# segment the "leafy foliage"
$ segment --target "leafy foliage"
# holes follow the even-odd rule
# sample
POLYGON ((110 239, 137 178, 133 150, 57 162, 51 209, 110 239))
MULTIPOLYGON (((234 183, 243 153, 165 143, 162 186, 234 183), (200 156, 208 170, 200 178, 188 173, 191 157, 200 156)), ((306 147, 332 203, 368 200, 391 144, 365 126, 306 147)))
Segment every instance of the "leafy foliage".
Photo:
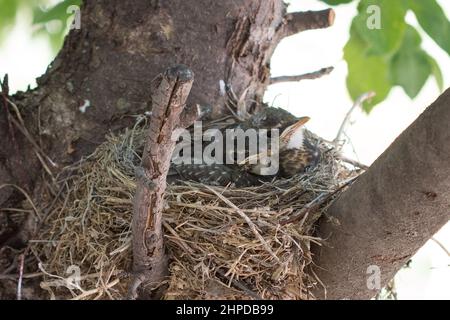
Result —
POLYGON ((420 25, 435 42, 450 55, 450 23, 444 13, 442 9, 436 1, 436 0, 419 1, 409 0, 409 4, 411 9, 415 14, 420 25))
POLYGON ((401 86, 410 98, 414 98, 419 93, 432 71, 432 68, 430 63, 428 54, 420 47, 421 41, 420 35, 418 33, 413 27, 408 26, 401 46, 397 53, 391 58, 391 79, 393 84, 401 86))
MULTIPOLYGON (((385 99, 393 86, 400 86, 410 98, 415 98, 419 93, 430 76, 434 76, 440 90, 443 90, 443 77, 440 68, 435 59, 428 54, 421 46, 422 39, 418 31, 412 26, 405 22, 406 12, 413 12, 424 31, 444 50, 450 55, 450 23, 440 5, 434 0, 359 0, 358 13, 353 20, 351 25, 350 38, 344 49, 344 58, 348 65, 349 72, 347 80, 347 87, 350 94, 353 99, 368 91, 375 91, 377 95, 376 99, 365 105, 365 110, 369 112, 377 104, 385 99), (371 26, 371 20, 379 18, 379 28, 371 26)), ((351 2, 357 0, 320 0, 331 5, 337 5, 351 2)))
POLYGON ((37 26, 37 32, 43 35, 47 35, 54 50, 56 53, 61 48, 64 38, 68 31, 68 26, 71 22, 70 18, 72 14, 68 9, 69 7, 74 5, 78 6, 81 4, 81 0, 64 0, 47 10, 45 10, 40 7, 35 8, 33 12, 33 25, 37 26), (54 28, 53 30, 49 30, 49 24, 53 24, 54 28))
MULTIPOLYGON (((404 18, 406 11, 401 1, 393 0, 379 0, 375 1, 367 0, 361 0, 358 6, 358 14, 353 21, 353 25, 358 33, 364 40, 369 48, 368 52, 369 54, 380 55, 389 54, 395 51, 399 46, 401 42, 405 28, 404 18), (379 10, 380 18, 383 18, 380 22, 380 29, 369 29, 369 22, 370 16, 369 11, 375 15, 377 12, 371 10, 374 2, 377 2, 376 10, 379 10), (389 29, 389 33, 385 31, 389 29)), ((374 20, 379 17, 374 16, 374 20)))
POLYGON ((67 11, 68 7, 74 5, 80 6, 80 0, 65 0, 45 11, 39 8, 39 10, 35 11, 33 22, 34 24, 45 23, 54 20, 59 20, 68 19, 70 15, 67 11))
POLYGON ((346 61, 352 61, 348 65, 350 75, 347 79, 347 87, 351 96, 356 98, 363 93, 371 91, 374 91, 378 94, 372 99, 371 103, 375 104, 384 100, 387 96, 390 90, 389 79, 389 64, 385 57, 378 55, 369 55, 366 43, 356 30, 355 25, 351 29, 351 37, 344 49, 344 57, 346 61))
POLYGON ((47 38, 52 46, 54 53, 58 51, 62 45, 64 38, 68 31, 68 26, 72 13, 68 12, 68 8, 73 5, 81 5, 81 0, 65 0, 61 1, 55 5, 49 7, 50 0, 0 0, 0 44, 4 39, 14 24, 17 16, 20 11, 31 11, 33 18, 33 22, 34 35, 39 36, 43 36, 47 38))
POLYGON ((13 25, 14 24, 20 1, 16 0, 0 0, 0 41, 3 41, 13 25))

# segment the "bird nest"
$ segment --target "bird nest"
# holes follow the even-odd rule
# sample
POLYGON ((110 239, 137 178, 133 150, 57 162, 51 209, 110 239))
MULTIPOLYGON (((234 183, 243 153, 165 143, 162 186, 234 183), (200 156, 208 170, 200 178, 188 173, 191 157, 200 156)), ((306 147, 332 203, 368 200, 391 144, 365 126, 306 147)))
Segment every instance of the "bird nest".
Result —
MULTIPOLYGON (((210 186, 186 181, 169 185, 165 194, 166 204, 163 216, 163 225, 169 262, 169 275, 165 284, 164 299, 313 299, 310 289, 321 282, 309 271, 312 261, 310 247, 312 243, 321 244, 321 240, 313 236, 315 223, 349 179, 357 175, 357 171, 341 163, 337 151, 321 142, 322 158, 318 166, 306 174, 288 179, 279 179, 254 187, 239 188, 210 186)), ((132 200, 136 189, 134 166, 139 163, 144 144, 145 126, 137 126, 119 135, 111 135, 93 154, 63 171, 57 178, 57 182, 47 188, 45 198, 51 205, 47 210, 38 238, 31 241, 31 250, 37 258, 43 276, 41 287, 48 291, 50 299, 120 299, 126 297, 129 283, 132 258, 131 237, 132 200)))

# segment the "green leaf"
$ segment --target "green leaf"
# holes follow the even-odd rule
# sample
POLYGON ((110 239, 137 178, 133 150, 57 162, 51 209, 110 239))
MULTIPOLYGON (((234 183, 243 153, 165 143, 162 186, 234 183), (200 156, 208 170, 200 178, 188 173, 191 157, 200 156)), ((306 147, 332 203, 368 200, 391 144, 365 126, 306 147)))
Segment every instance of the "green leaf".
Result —
POLYGON ((404 21, 406 10, 403 1, 394 0, 361 0, 358 6, 358 13, 353 22, 356 30, 359 34, 369 46, 369 54, 390 54, 395 52, 400 45, 406 25, 404 21))
POLYGON ((35 10, 33 20, 33 24, 37 24, 44 23, 54 20, 65 20, 72 14, 66 13, 69 6, 75 5, 79 6, 82 0, 64 0, 51 8, 45 11, 39 8, 40 9, 35 10))
POLYGON ((359 35, 354 28, 351 28, 351 36, 344 49, 344 57, 347 62, 348 66, 347 88, 353 100, 355 100, 361 95, 370 91, 374 91, 376 95, 369 103, 365 103, 364 108, 369 113, 374 106, 385 99, 389 93, 392 86, 389 77, 389 64, 386 58, 382 56, 367 55, 368 48, 366 43, 359 35))
POLYGON ((402 87, 408 96, 412 99, 416 97, 422 88, 431 73, 431 68, 429 63, 428 56, 424 51, 416 51, 414 52, 401 52, 395 56, 392 61, 392 71, 391 69, 393 83, 402 87))
POLYGON ((8 33, 10 29, 13 25, 15 21, 19 5, 19 1, 15 0, 0 0, 0 41, 4 40, 4 38, 8 33))
POLYGON ((63 43, 65 36, 68 31, 68 24, 73 14, 69 11, 70 13, 67 12, 69 7, 73 5, 79 6, 81 4, 81 0, 65 0, 45 11, 37 6, 34 10, 33 21, 35 31, 34 35, 42 36, 46 37, 47 40, 55 53, 60 49, 63 43), (54 21, 62 21, 62 28, 59 30, 57 29, 50 32, 47 30, 48 23, 56 22, 54 21))
POLYGON ((329 5, 336 5, 349 3, 353 1, 354 0, 320 0, 323 2, 327 3, 329 5))
POLYGON ((415 98, 418 94, 426 82, 432 71, 432 67, 430 63, 430 56, 420 47, 421 41, 420 35, 413 27, 408 25, 405 34, 403 42, 398 52, 393 57, 391 63, 391 77, 393 84, 401 86, 410 98, 415 98))
POLYGON ((442 92, 444 89, 444 82, 442 72, 438 64, 435 59, 428 55, 428 57, 429 63, 431 67, 431 71, 433 75, 434 76, 439 89, 442 92))
POLYGON ((431 38, 443 49, 450 55, 450 23, 445 14, 443 10, 438 3, 434 0, 409 0, 409 5, 415 14, 420 25, 431 38))

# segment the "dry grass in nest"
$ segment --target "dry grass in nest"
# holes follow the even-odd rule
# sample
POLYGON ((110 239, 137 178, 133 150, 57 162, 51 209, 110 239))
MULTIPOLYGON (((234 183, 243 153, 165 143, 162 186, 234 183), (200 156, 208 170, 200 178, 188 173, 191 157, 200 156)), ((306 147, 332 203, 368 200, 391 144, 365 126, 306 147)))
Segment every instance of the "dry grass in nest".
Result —
MULTIPOLYGON (((321 241, 312 236, 314 223, 330 203, 332 199, 323 202, 317 210, 305 210, 316 200, 334 191, 343 182, 354 176, 355 172, 340 164, 333 150, 328 150, 317 168, 308 174, 287 180, 281 179, 255 187, 236 189, 221 187, 210 187, 198 183, 186 182, 169 186, 166 193, 167 205, 163 216, 167 247, 170 258, 170 275, 165 299, 245 299, 258 298, 269 299, 305 299, 312 298, 307 292, 318 281, 305 271, 311 262, 310 243, 321 241), (300 214, 294 223, 280 224, 282 220, 300 214), (257 227, 254 231, 246 219, 257 227)), ((48 214, 38 239, 33 240, 31 249, 40 262, 39 267, 44 274, 41 287, 47 290, 51 298, 64 299, 120 299, 126 295, 132 256, 130 223, 132 215, 132 200, 136 186, 133 167, 139 163, 144 142, 143 127, 137 126, 119 136, 111 136, 93 154, 76 165, 66 169, 58 178, 58 185, 63 191, 56 198, 53 206, 48 214)), ((321 144, 323 151, 330 148, 321 144)))

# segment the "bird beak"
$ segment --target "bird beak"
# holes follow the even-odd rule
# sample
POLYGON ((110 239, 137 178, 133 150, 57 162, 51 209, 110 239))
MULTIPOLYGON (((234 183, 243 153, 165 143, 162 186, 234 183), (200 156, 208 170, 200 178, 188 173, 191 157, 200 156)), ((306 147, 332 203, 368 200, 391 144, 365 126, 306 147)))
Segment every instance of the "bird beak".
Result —
POLYGON ((280 135, 280 140, 284 145, 287 144, 295 132, 300 129, 305 124, 310 120, 310 117, 301 117, 297 122, 290 126, 282 132, 281 137, 280 135))
POLYGON ((310 120, 310 117, 306 117, 308 116, 304 117, 301 117, 294 125, 295 128, 297 128, 304 125, 305 124, 310 120))

